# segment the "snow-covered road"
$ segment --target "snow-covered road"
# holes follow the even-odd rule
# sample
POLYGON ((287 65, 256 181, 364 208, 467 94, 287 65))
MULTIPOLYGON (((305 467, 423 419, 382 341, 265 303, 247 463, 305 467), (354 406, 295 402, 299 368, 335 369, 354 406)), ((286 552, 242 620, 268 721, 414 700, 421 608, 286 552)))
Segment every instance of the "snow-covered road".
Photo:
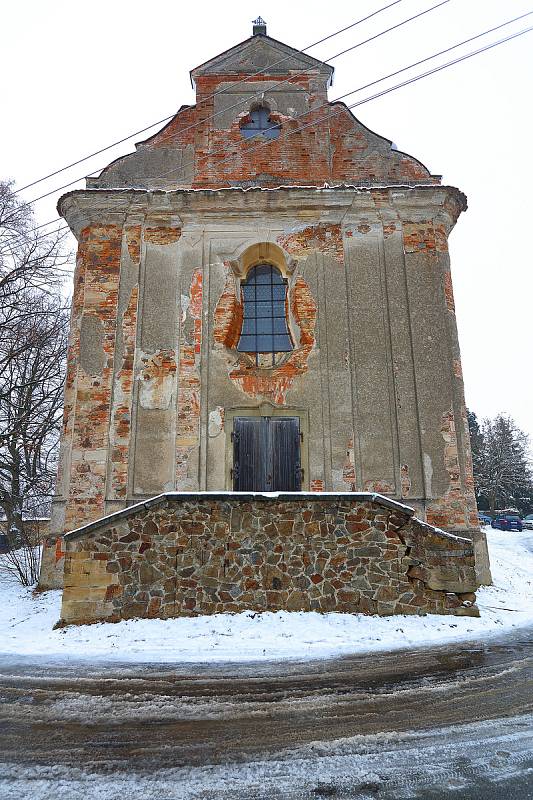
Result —
POLYGON ((331 797, 388 800, 526 800, 533 777, 533 629, 478 645, 467 644, 327 660, 168 666, 82 666, 63 662, 55 666, 0 664, 0 727, 3 735, 0 762, 0 800, 168 800, 298 800, 331 797))
POLYGON ((376 800, 525 800, 533 795, 533 533, 513 534, 488 531, 495 585, 479 592, 481 619, 445 617, 368 617, 333 614, 247 614, 164 621, 136 621, 51 631, 59 612, 57 592, 36 597, 4 587, 0 608, 0 731, 0 800, 235 800, 313 800, 326 797, 376 800))
POLYGON ((80 660, 138 663, 153 663, 246 661, 332 657, 356 653, 381 651, 470 640, 474 641, 533 624, 533 531, 510 533, 487 529, 494 585, 480 590, 477 597, 482 617, 425 616, 370 617, 362 615, 303 613, 226 614, 168 620, 132 620, 114 624, 101 624, 52 630, 60 615, 60 592, 50 592, 33 597, 30 590, 24 590, 14 584, 0 584, 0 653, 29 659, 80 660))

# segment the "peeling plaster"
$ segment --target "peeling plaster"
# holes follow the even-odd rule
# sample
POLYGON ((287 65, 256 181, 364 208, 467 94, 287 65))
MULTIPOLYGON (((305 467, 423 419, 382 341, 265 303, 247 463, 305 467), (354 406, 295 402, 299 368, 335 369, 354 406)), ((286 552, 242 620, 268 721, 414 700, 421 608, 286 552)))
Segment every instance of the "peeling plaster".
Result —
POLYGON ((203 281, 201 269, 197 269, 192 274, 188 298, 188 302, 181 301, 182 313, 184 317, 181 324, 179 350, 178 403, 176 442, 176 489, 181 490, 197 488, 196 479, 189 475, 189 461, 192 454, 199 446, 200 402, 200 362, 202 335, 203 281))
POLYGON ((79 356, 81 367, 88 376, 96 376, 101 375, 104 366, 105 356, 103 347, 104 341, 104 329, 102 321, 99 316, 92 313, 83 313, 81 320, 79 356))
POLYGON ((348 484, 353 492, 356 488, 355 460, 354 445, 354 441, 353 437, 347 442, 346 457, 344 464, 342 479, 344 483, 348 484))
POLYGON ((407 464, 400 465, 401 488, 402 498, 408 497, 411 491, 411 480, 409 472, 409 465, 407 464))
POLYGON ((208 431, 208 435, 213 438, 217 436, 224 431, 224 409, 222 406, 218 406, 209 413, 208 431))
POLYGON ((141 373, 136 377, 140 384, 140 405, 146 409, 168 409, 171 401, 176 370, 175 350, 160 350, 150 355, 139 353, 140 361, 143 365, 141 373))
POLYGON ((428 453, 423 453, 423 460, 424 474, 426 486, 426 497, 433 497, 432 483, 433 477, 433 467, 431 458, 428 453))

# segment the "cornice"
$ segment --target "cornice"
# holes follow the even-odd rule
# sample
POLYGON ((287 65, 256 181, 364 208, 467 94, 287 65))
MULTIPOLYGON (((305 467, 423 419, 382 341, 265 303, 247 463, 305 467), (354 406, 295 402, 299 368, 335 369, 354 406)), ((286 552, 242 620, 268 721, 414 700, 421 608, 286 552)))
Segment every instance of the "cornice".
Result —
POLYGON ((450 230, 460 213, 466 209, 466 196, 455 187, 422 184, 413 186, 405 185, 363 187, 346 185, 331 187, 286 186, 275 189, 251 188, 235 188, 163 191, 152 191, 136 189, 89 189, 72 191, 62 196, 57 204, 58 214, 65 219, 75 236, 79 238, 81 230, 91 224, 124 224, 133 216, 149 225, 166 224, 172 226, 226 221, 235 218, 251 220, 267 215, 275 218, 301 221, 337 223, 354 221, 364 215, 374 215, 385 207, 393 208, 400 218, 412 221, 440 216, 450 230))

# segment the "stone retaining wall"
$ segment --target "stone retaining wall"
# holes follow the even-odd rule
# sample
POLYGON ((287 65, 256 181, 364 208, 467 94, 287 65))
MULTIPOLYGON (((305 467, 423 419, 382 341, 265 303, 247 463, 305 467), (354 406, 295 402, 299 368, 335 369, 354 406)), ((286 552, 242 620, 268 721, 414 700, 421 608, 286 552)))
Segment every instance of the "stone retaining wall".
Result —
POLYGON ((387 498, 365 493, 280 495, 198 494, 192 495, 170 493, 113 515, 65 536, 65 581, 61 622, 67 624, 140 617, 171 617, 239 611, 315 610, 387 615, 402 613, 478 614, 474 592, 477 587, 472 543, 434 528, 415 519, 412 510, 387 498))

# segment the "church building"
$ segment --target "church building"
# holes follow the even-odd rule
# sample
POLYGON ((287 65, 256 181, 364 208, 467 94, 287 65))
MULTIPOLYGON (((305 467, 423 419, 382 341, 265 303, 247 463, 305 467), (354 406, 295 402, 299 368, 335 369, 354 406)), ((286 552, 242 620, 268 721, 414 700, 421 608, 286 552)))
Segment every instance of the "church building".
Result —
POLYGON ((475 587, 490 580, 487 550, 478 522, 447 239, 467 203, 463 194, 358 120, 344 103, 327 101, 334 68, 267 35, 265 22, 257 19, 251 37, 190 71, 196 104, 182 107, 161 130, 59 201, 58 209, 78 241, 59 474, 49 539, 44 553, 41 586, 65 585, 62 618, 68 621, 282 608, 402 613, 475 613, 475 587))

